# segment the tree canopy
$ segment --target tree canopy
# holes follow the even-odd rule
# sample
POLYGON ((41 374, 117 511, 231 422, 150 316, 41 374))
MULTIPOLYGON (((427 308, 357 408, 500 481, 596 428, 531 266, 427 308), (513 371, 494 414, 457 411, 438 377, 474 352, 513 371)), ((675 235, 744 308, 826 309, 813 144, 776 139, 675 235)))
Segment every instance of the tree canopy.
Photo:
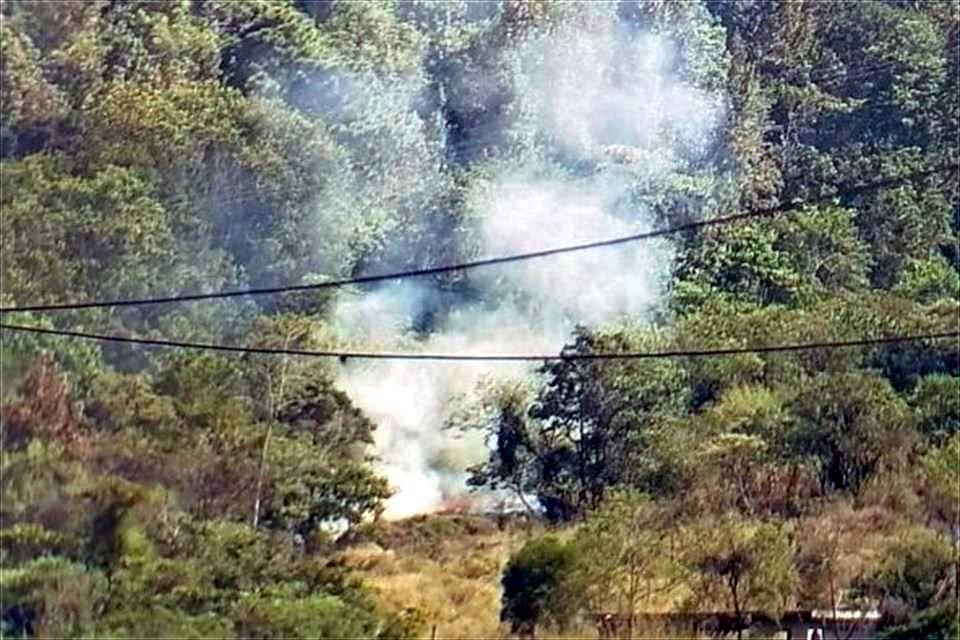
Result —
POLYGON ((320 359, 112 344, 4 330, 0 347, 0 573, 2 637, 403 638, 426 634, 422 613, 399 610, 340 565, 340 551, 379 526, 393 500, 420 492, 434 509, 461 499, 481 507, 507 497, 555 531, 511 546, 501 580, 501 621, 514 632, 583 627, 598 613, 625 617, 636 634, 644 611, 731 612, 739 634, 751 618, 804 607, 877 606, 887 638, 947 636, 960 589, 960 465, 960 352, 956 338, 749 353, 750 348, 956 331, 960 312, 960 12, 955 2, 604 1, 600 2, 210 0, 49 2, 0 0, 0 307, 99 302, 307 284, 447 265, 687 225, 680 233, 583 252, 385 282, 274 295, 2 314, 2 322, 46 328, 290 350, 395 350, 560 355, 547 362, 496 370, 449 363, 360 367, 354 358, 320 359), (706 349, 748 349, 718 357, 589 358, 611 352, 686 352, 706 349), (689 225, 739 213, 752 217, 710 226, 689 225))

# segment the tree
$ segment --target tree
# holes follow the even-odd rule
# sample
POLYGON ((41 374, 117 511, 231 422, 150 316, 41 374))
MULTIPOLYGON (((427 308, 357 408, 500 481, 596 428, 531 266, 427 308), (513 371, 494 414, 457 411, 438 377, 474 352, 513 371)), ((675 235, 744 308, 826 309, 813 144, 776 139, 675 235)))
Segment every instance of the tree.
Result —
POLYGON ((857 585, 858 591, 881 602, 888 615, 888 622, 903 622, 902 618, 934 607, 952 599, 951 589, 944 589, 945 585, 949 585, 954 571, 954 554, 952 545, 936 532, 926 527, 914 525, 898 532, 886 541, 884 552, 876 566, 857 585))
MULTIPOLYGON (((960 294, 960 214, 954 169, 866 190, 867 182, 957 165, 960 112, 960 14, 949 0, 862 2, 632 2, 208 0, 53 2, 0 0, 0 306, 145 297, 305 283, 461 262, 507 250, 493 245, 490 227, 534 212, 527 205, 491 207, 513 194, 508 185, 558 185, 558 196, 522 243, 551 231, 560 208, 586 192, 616 227, 641 231, 767 207, 797 210, 740 224, 691 229, 631 252, 671 274, 666 301, 603 325, 619 308, 641 309, 651 278, 617 269, 645 293, 608 306, 605 285, 585 292, 554 271, 535 290, 513 272, 458 272, 420 281, 410 339, 490 329, 476 318, 538 318, 569 336, 560 358, 511 379, 498 377, 479 405, 465 408, 458 425, 486 435, 471 485, 506 490, 574 537, 537 539, 513 557, 504 578, 504 620, 521 632, 564 624, 586 606, 633 618, 642 607, 673 607, 684 588, 700 587, 690 606, 734 609, 741 629, 754 609, 773 614, 797 600, 824 608, 885 598, 891 636, 952 633, 960 568, 957 499, 960 355, 953 340, 661 359, 581 359, 601 352, 696 350, 823 342, 955 330, 960 294), (560 286, 576 304, 556 304, 560 286)), ((150 632, 173 637, 402 637, 422 633, 417 615, 397 616, 334 565, 351 535, 324 546, 328 530, 376 519, 389 492, 371 452, 376 426, 338 386, 342 362, 146 348, 3 331, 0 349, 0 576, 2 635, 127 637, 150 632)), ((149 337, 318 350, 340 348, 338 288, 283 295, 2 316, 5 322, 149 337)), ((617 255, 597 253, 595 265, 618 265, 617 255)))
POLYGON ((228 640, 236 637, 231 622, 208 615, 193 616, 176 610, 159 607, 152 607, 139 610, 133 609, 115 612, 101 618, 92 626, 94 637, 112 640, 120 640, 136 636, 146 626, 154 633, 163 637, 187 637, 205 640, 228 640))
POLYGON ((716 296, 761 305, 776 304, 807 306, 820 297, 864 288, 870 258, 865 244, 859 240, 850 210, 808 207, 792 218, 773 225, 757 224, 708 230, 698 242, 684 250, 675 272, 676 281, 673 286, 674 304, 681 313, 696 308, 716 296))
POLYGON ((943 443, 955 437, 960 431, 960 377, 941 374, 933 374, 920 379, 911 394, 909 400, 910 405, 919 416, 919 430, 925 438, 935 443, 943 443))
POLYGON ((0 94, 3 98, 3 106, 0 112, 0 157, 8 157, 17 151, 31 150, 40 145, 50 135, 49 130, 63 115, 62 98, 57 88, 44 78, 39 63, 39 54, 29 36, 9 26, 6 21, 0 32, 4 54, 0 62, 3 79, 0 83, 0 94))
POLYGON ((155 197, 151 184, 136 172, 119 166, 102 165, 91 175, 77 175, 66 157, 34 156, 28 160, 3 164, 5 188, 3 198, 5 236, 10 240, 1 262, 6 293, 16 301, 61 302, 62 291, 70 291, 79 298, 110 298, 143 295, 156 290, 161 270, 168 260, 173 239, 170 223, 165 210, 155 197))
POLYGON ((254 596, 240 600, 232 616, 237 629, 237 638, 253 640, 263 638, 287 638, 303 640, 361 637, 376 637, 378 622, 369 612, 356 609, 334 596, 324 595, 297 598, 288 596, 283 598, 254 596))
POLYGON ((924 259, 909 258, 905 261, 897 275, 896 281, 890 290, 896 294, 918 302, 928 304, 943 300, 956 299, 960 294, 960 273, 950 265, 944 256, 936 256, 924 259))
POLYGON ((818 377, 810 381, 791 403, 790 408, 794 423, 789 446, 796 454, 810 456, 817 464, 821 486, 824 491, 856 491, 870 475, 889 465, 896 464, 896 456, 913 437, 913 431, 908 428, 910 416, 903 401, 883 379, 858 373, 818 377))
POLYGON ((942 447, 929 451, 923 460, 928 498, 927 506, 937 517, 939 521, 949 532, 953 547, 953 570, 951 578, 953 585, 953 599, 960 599, 960 485, 957 481, 960 476, 960 434, 955 433, 942 447))
MULTIPOLYGON (((956 36, 955 24, 936 10, 925 11, 905 3, 871 3, 855 5, 799 3, 781 6, 752 3, 707 3, 726 27, 731 63, 729 85, 735 106, 730 131, 736 160, 744 164, 744 194, 771 194, 782 202, 816 193, 828 182, 853 183, 865 173, 889 175, 956 158, 955 140, 957 75, 947 70, 957 62, 954 53, 946 54, 956 36), (901 32, 904 46, 894 45, 893 32, 901 32)), ((840 196, 842 205, 856 205, 859 236, 869 244, 871 284, 887 288, 893 283, 902 265, 913 259, 924 259, 944 241, 950 209, 942 186, 929 183, 918 189, 905 185, 854 198, 840 196)))
POLYGON ((510 624, 511 631, 533 638, 538 625, 545 623, 562 628, 577 614, 580 595, 571 579, 576 563, 575 547, 553 535, 546 535, 527 542, 507 563, 501 580, 503 590, 501 620, 510 624))
POLYGON ((786 452, 784 446, 790 418, 784 406, 786 393, 780 389, 757 385, 730 388, 688 423, 694 434, 689 445, 688 484, 685 499, 704 512, 719 513, 736 510, 748 517, 791 516, 801 510, 801 498, 811 495, 812 476, 810 465, 786 452))
POLYGON ((0 629, 5 637, 76 637, 90 632, 95 624, 101 602, 106 597, 107 585, 101 572, 89 570, 80 563, 72 562, 62 557, 46 556, 29 561, 15 568, 5 568, 0 583, 4 593, 3 609, 0 613, 0 629))
MULTIPOLYGON (((365 449, 373 442, 374 424, 353 405, 348 396, 334 387, 329 367, 284 358, 280 361, 260 359, 247 365, 244 372, 265 429, 258 457, 257 489, 253 507, 253 526, 260 524, 262 512, 273 526, 294 530, 306 535, 322 524, 344 520, 353 526, 370 514, 379 514, 383 500, 391 494, 385 481, 366 466, 370 459, 365 449), (268 479, 273 495, 269 501, 262 500, 268 479)), ((327 338, 321 328, 307 318, 290 315, 279 315, 258 322, 252 333, 256 344, 292 348, 321 348, 327 338)))
POLYGON ((700 578, 697 600, 702 604, 724 603, 726 609, 733 612, 738 640, 743 637, 742 631, 749 626, 753 612, 770 612, 775 618, 792 603, 796 585, 796 575, 792 560, 792 550, 787 531, 782 524, 742 520, 734 516, 727 516, 709 524, 715 531, 714 542, 702 541, 703 546, 700 552, 691 555, 691 568, 700 578))
POLYGON ((577 531, 573 543, 577 558, 576 578, 584 592, 588 608, 594 615, 613 614, 620 620, 626 620, 627 637, 632 638, 636 616, 645 609, 654 610, 671 605, 671 597, 686 577, 675 540, 677 533, 668 512, 645 496, 631 493, 610 493, 598 509, 588 514, 585 522, 577 531))
POLYGON ((45 355, 37 359, 21 383, 16 398, 5 404, 0 409, 3 426, 0 436, 4 448, 10 450, 22 448, 35 438, 44 436, 61 444, 71 444, 81 437, 78 413, 71 388, 62 370, 51 356, 45 355))
POLYGON ((880 636, 881 640, 913 640, 917 639, 930 640, 951 640, 960 634, 960 613, 957 609, 957 604, 953 603, 925 611, 909 623, 885 629, 880 636))
POLYGON ((263 522, 269 526, 307 536, 323 525, 342 523, 352 526, 360 524, 368 517, 376 517, 383 511, 383 503, 391 494, 388 481, 362 462, 341 459, 310 444, 308 439, 301 437, 279 437, 274 440, 269 458, 273 470, 270 474, 270 498, 263 507, 263 522))
MULTIPOLYGON (((475 469, 473 483, 478 485, 502 483, 535 495, 550 520, 569 520, 585 510, 598 506, 609 488, 621 485, 648 489, 653 493, 667 491, 655 451, 661 419, 684 410, 683 371, 674 361, 598 362, 570 357, 542 367, 546 382, 524 416, 515 396, 509 394, 502 396, 504 403, 497 408, 489 426, 496 443, 488 464, 475 469)), ((574 355, 605 351, 624 351, 663 343, 658 336, 633 333, 628 328, 596 333, 581 328, 563 353, 574 355)))
POLYGON ((857 598, 854 587, 866 576, 873 566, 872 558, 882 534, 875 529, 874 515, 870 509, 858 510, 846 502, 838 502, 826 506, 821 512, 806 518, 798 524, 798 546, 796 557, 798 576, 798 598, 804 605, 831 612, 833 617, 833 635, 836 640, 846 640, 853 636, 864 623, 858 620, 846 621, 836 614, 842 609, 870 610, 876 605, 867 598, 857 598))

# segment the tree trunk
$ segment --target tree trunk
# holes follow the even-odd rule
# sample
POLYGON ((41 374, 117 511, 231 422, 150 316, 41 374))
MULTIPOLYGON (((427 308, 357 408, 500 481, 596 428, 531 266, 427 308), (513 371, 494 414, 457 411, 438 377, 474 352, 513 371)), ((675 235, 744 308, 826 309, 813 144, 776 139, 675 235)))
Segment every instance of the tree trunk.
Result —
POLYGON ((737 577, 732 577, 730 583, 732 599, 734 607, 737 640, 742 640, 742 619, 738 594, 738 585, 739 581, 737 577))
POLYGON ((266 462, 270 438, 272 433, 273 424, 272 419, 265 435, 259 462, 252 519, 252 526, 255 530, 259 523, 261 504, 262 489, 266 466, 266 462))
MULTIPOLYGON (((282 398, 286 379, 286 371, 289 357, 285 355, 283 360, 280 377, 279 388, 275 398, 272 386, 272 380, 268 380, 269 387, 268 394, 269 401, 268 414, 269 423, 263 444, 259 461, 252 520, 252 525, 255 530, 259 524, 263 483, 266 470, 266 464, 269 444, 272 433, 277 398, 282 398)), ((289 345, 290 333, 284 339, 283 347, 286 351, 289 345)))
POLYGON ((955 505, 956 512, 953 530, 954 546, 954 602, 960 602, 960 505, 955 505))

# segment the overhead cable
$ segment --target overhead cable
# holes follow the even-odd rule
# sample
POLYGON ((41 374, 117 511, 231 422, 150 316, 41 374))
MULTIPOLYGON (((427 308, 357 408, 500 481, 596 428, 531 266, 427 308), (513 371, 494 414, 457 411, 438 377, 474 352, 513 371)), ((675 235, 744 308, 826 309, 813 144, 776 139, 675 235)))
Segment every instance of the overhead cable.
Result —
POLYGON ((960 330, 947 332, 935 332, 913 335, 903 335, 808 343, 692 350, 632 351, 585 353, 567 352, 535 354, 478 354, 321 350, 247 346, 131 337, 0 323, 0 329, 98 341, 160 347, 251 354, 295 356, 365 360, 523 362, 610 360, 627 360, 712 357, 745 354, 754 354, 846 348, 953 338, 960 338, 960 330))
MULTIPOLYGON (((726 225, 751 219, 766 217, 833 200, 837 195, 832 195, 803 201, 786 203, 715 218, 690 222, 666 228, 607 239, 516 254, 486 258, 454 264, 353 277, 317 283, 231 290, 160 297, 90 301, 67 303, 39 304, 0 308, 0 313, 27 312, 47 312, 96 308, 140 306, 287 293, 313 291, 355 285, 441 274, 614 246, 716 226, 726 225)), ((842 195, 849 197, 957 169, 960 165, 953 164, 895 177, 891 177, 858 186, 843 189, 842 195)))

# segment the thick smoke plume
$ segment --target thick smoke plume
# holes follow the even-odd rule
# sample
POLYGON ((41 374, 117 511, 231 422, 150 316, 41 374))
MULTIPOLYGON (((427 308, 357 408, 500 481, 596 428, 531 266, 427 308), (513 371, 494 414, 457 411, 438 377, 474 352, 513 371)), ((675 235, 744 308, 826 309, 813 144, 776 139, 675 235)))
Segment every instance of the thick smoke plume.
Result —
MULTIPOLYGON (((613 237, 651 229, 654 215, 634 202, 635 191, 667 178, 707 144, 718 115, 719 98, 695 90, 674 77, 671 42, 657 36, 626 33, 611 19, 568 28, 573 32, 529 41, 508 54, 516 95, 499 139, 517 139, 520 131, 533 131, 540 147, 488 161, 481 176, 471 182, 465 201, 473 232, 482 242, 480 255, 501 255, 613 237), (586 173, 568 167, 589 164, 586 173)), ((354 338, 378 347, 471 354, 529 352, 557 353, 575 325, 604 323, 625 315, 642 315, 656 306, 670 269, 671 253, 667 244, 645 242, 472 271, 470 282, 483 293, 482 300, 448 307, 427 336, 414 337, 411 328, 421 310, 443 305, 428 281, 389 284, 372 292, 342 296, 334 314, 339 327, 354 338)), ((444 501, 465 493, 465 469, 488 454, 480 435, 444 429, 454 405, 471 396, 481 379, 525 374, 524 366, 495 363, 396 362, 348 364, 339 382, 356 404, 378 423, 376 453, 397 494, 389 501, 386 516, 395 518, 436 509, 444 501)))

